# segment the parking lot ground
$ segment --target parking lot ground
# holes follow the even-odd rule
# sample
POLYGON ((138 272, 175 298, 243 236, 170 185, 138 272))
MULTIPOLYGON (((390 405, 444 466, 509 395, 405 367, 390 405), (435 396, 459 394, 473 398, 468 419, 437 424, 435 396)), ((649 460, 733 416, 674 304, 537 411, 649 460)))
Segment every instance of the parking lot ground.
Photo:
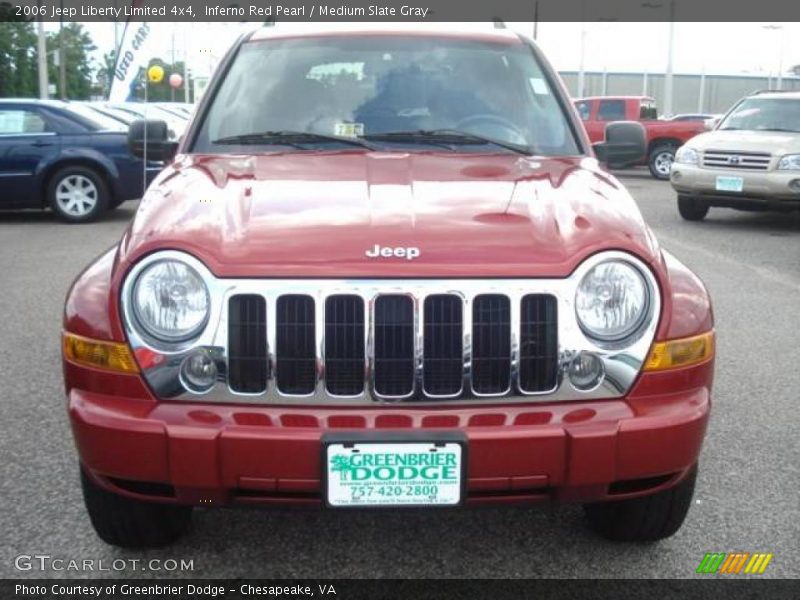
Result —
MULTIPOLYGON (((0 381, 4 404, 0 448, 3 458, 0 573, 3 577, 86 576, 92 573, 16 571, 13 562, 16 555, 40 553, 67 559, 166 558, 193 560, 194 569, 169 575, 209 577, 692 577, 705 552, 772 552, 774 556, 763 577, 800 577, 800 501, 800 439, 798 432, 800 322, 797 317, 800 294, 800 215, 751 214, 713 208, 706 221, 690 224, 679 219, 671 186, 634 172, 620 174, 662 244, 702 277, 712 293, 717 321, 718 355, 714 405, 693 507, 683 528, 673 538, 651 545, 614 544, 601 540, 587 529, 579 506, 546 506, 438 511, 339 512, 315 510, 196 510, 192 532, 172 548, 138 554, 109 547, 96 538, 82 504, 76 457, 65 414, 59 357, 59 334, 64 296, 71 281, 90 260, 115 242, 136 207, 129 202, 99 224, 68 227, 39 212, 0 214, 0 381)), ((94 574, 135 577, 163 576, 168 573, 130 570, 94 574)))

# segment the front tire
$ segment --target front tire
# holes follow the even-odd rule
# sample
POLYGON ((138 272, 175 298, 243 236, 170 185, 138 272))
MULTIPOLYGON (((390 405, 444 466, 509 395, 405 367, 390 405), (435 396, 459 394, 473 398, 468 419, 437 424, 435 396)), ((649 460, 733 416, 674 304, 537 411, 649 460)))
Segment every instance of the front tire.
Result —
POLYGON ((49 180, 46 193, 48 203, 55 214, 60 220, 71 223, 82 223, 94 221, 107 210, 110 203, 110 194, 106 183, 101 175, 95 170, 77 165, 73 165, 58 170, 49 180))
POLYGON ((671 168, 674 161, 675 155, 677 148, 674 144, 659 144, 652 148, 648 157, 648 166, 652 176, 657 179, 662 180, 669 180, 671 168))
POLYGON ((684 220, 691 221, 700 221, 705 218, 709 210, 709 205, 700 200, 685 196, 678 196, 678 210, 680 215, 684 220))
POLYGON ((108 544, 125 548, 137 549, 163 547, 177 540, 190 527, 192 507, 146 502, 125 497, 112 493, 100 487, 81 468, 81 482, 85 504, 92 524, 98 536, 108 544))
POLYGON ((683 480, 672 488, 644 497, 585 505, 585 511, 591 528, 605 538, 614 541, 637 542, 651 542, 669 537, 676 533, 683 523, 691 505, 697 473, 696 464, 683 480))

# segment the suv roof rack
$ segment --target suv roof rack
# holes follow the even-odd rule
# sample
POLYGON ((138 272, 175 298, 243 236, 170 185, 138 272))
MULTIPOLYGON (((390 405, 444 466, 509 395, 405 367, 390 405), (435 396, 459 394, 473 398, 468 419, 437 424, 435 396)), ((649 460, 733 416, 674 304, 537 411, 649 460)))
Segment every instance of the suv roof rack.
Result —
POLYGON ((800 89, 763 89, 754 91, 751 95, 757 95, 771 93, 800 93, 800 89))

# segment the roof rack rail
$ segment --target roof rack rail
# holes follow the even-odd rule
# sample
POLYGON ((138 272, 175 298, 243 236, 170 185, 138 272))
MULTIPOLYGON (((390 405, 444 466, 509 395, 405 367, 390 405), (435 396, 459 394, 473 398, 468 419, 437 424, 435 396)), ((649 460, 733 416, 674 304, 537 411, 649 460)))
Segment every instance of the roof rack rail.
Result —
POLYGON ((752 93, 752 95, 757 95, 771 93, 800 93, 800 89, 760 89, 762 90, 757 90, 752 93))

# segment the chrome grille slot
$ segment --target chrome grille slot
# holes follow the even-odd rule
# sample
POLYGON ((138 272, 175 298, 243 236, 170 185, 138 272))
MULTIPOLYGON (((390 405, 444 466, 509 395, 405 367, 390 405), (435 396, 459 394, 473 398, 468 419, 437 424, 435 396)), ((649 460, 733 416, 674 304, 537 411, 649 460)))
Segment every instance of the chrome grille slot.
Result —
POLYGON ((310 296, 302 295, 283 295, 278 298, 276 306, 277 315, 276 326, 276 384, 279 391, 284 394, 297 395, 313 394, 316 384, 315 319, 314 299, 310 296))
POLYGON ((703 166, 711 168, 738 169, 760 171, 765 171, 769 169, 771 158, 770 153, 750 152, 744 152, 722 151, 709 150, 704 152, 703 159, 703 166))
POLYGON ((461 393, 463 380, 463 301, 461 297, 453 294, 439 294, 426 297, 423 306, 424 322, 423 385, 425 394, 432 396, 456 396, 461 393))
POLYGON ((228 381, 230 389, 239 393, 256 394, 265 392, 267 386, 268 372, 266 313, 266 301, 262 296, 251 294, 241 294, 230 297, 228 305, 228 381))
POLYGON ((415 332, 415 310, 413 298, 407 295, 391 294, 377 297, 374 304, 373 359, 373 386, 376 394, 385 398, 401 398, 411 396, 414 390, 415 332))
POLYGON ((558 365, 557 302, 555 296, 530 294, 523 296, 521 303, 520 331, 519 386, 523 392, 532 393, 546 392, 555 389, 557 382, 558 365))
POLYGON ((342 396, 354 396, 362 393, 364 389, 365 365, 365 332, 364 301, 358 295, 335 295, 327 298, 325 302, 325 382, 327 391, 331 394, 342 396))
POLYGON ((507 296, 496 294, 483 294, 475 297, 473 302, 472 325, 472 387, 475 394, 490 395, 506 394, 510 387, 511 365, 511 329, 510 302, 507 296))

